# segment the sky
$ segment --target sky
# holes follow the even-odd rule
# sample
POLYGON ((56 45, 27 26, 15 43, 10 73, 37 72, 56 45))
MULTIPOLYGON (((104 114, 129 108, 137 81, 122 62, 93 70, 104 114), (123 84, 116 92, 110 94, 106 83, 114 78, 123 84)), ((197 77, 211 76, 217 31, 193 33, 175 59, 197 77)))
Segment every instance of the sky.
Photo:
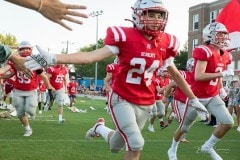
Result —
MULTIPOLYGON (((68 47, 69 53, 76 52, 80 48, 91 44, 95 44, 97 35, 96 32, 97 25, 96 17, 90 17, 87 19, 80 19, 85 23, 82 25, 78 25, 73 23, 65 22, 72 27, 74 31, 70 31, 64 28, 59 25, 48 20, 35 11, 34 11, 0 0, 0 14, 1 18, 0 25, 0 33, 4 35, 6 34, 10 34, 16 37, 18 42, 26 40, 35 45, 37 44, 47 51, 54 53, 60 53, 64 49, 66 49, 68 41, 68 47)), ((62 2, 75 4, 86 5, 88 9, 79 11, 88 14, 94 11, 98 11, 102 10, 103 14, 98 17, 98 38, 104 38, 108 26, 132 26, 131 22, 124 20, 127 19, 131 19, 132 10, 131 9, 135 1, 125 0, 61 0, 62 2)), ((169 12, 169 17, 167 26, 165 31, 178 37, 181 44, 180 50, 187 41, 188 31, 188 13, 189 7, 202 3, 209 3, 216 0, 163 0, 165 7, 169 12)))

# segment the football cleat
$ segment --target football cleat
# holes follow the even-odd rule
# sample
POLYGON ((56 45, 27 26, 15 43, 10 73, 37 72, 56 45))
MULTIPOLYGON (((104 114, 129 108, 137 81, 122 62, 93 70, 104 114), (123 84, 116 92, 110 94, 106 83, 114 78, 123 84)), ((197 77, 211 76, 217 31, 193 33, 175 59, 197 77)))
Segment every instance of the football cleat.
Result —
POLYGON ((99 118, 94 126, 87 131, 85 138, 89 140, 93 138, 94 137, 98 137, 101 135, 96 132, 96 128, 101 125, 104 125, 105 123, 105 122, 104 118, 99 118))
POLYGON ((153 132, 155 132, 153 125, 149 125, 148 127, 148 131, 153 132))
POLYGON ((209 154, 213 160, 224 160, 220 157, 221 156, 217 154, 215 150, 211 147, 212 148, 208 148, 204 145, 202 145, 201 148, 201 152, 203 152, 209 154))
POLYGON ((59 124, 64 124, 65 120, 66 119, 61 119, 63 120, 59 120, 58 123, 59 124))
POLYGON ((163 129, 167 127, 169 127, 167 126, 169 125, 164 123, 166 122, 162 121, 160 123, 160 128, 163 129))
POLYGON ((22 136, 28 137, 32 135, 32 129, 28 130, 26 130, 25 134, 22 136))
POLYGON ((176 152, 174 152, 170 147, 167 153, 168 153, 169 160, 178 160, 177 157, 176 152))

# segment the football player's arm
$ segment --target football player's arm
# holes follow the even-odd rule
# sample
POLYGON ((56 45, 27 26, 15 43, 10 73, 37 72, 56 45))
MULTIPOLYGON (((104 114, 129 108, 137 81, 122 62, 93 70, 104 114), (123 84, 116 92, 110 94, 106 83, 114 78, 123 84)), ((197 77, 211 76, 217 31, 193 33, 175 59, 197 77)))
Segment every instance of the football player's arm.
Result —
POLYGON ((206 67, 208 62, 207 61, 203 61, 197 60, 195 69, 195 73, 194 77, 196 81, 207 81, 222 77, 223 76, 221 72, 220 71, 215 73, 206 73, 206 67))
POLYGON ((13 78, 12 77, 16 74, 13 72, 9 73, 11 74, 6 74, 0 77, 3 79, 13 78))
POLYGON ((104 80, 104 85, 106 90, 108 91, 112 90, 112 88, 110 84, 110 83, 112 79, 112 73, 111 72, 107 72, 106 76, 104 80))
POLYGON ((104 47, 93 51, 87 52, 80 52, 69 54, 55 54, 57 63, 60 64, 87 64, 100 61, 113 55, 113 53, 111 49, 109 47, 105 46, 104 47))
POLYGON ((158 84, 156 87, 157 92, 161 94, 163 94, 166 88, 166 86, 160 87, 158 84))
POLYGON ((42 72, 39 76, 41 77, 44 82, 44 84, 45 84, 47 89, 52 89, 52 87, 48 78, 45 72, 42 72))
POLYGON ((83 24, 83 22, 78 19, 77 19, 79 17, 84 18, 88 18, 88 15, 87 15, 83 13, 77 12, 77 10, 84 9, 88 8, 87 7, 83 5, 79 5, 62 3, 60 0, 5 0, 5 1, 24 7, 33 10, 38 11, 43 16, 48 19, 60 25, 69 30, 71 30, 73 29, 61 20, 63 20, 71 22, 78 24, 83 24), (73 16, 77 17, 76 19, 73 16))
POLYGON ((64 82, 63 80, 64 85, 63 86, 65 90, 65 93, 68 93, 67 84, 67 75, 64 76, 64 82))
POLYGON ((0 68, 0 74, 3 75, 4 74, 11 69, 11 66, 10 65, 6 65, 6 66, 0 68))
POLYGON ((190 100, 193 99, 197 98, 196 97, 189 86, 186 81, 180 73, 174 64, 170 64, 172 65, 167 66, 167 70, 168 70, 173 80, 174 80, 177 85, 190 100))
POLYGON ((171 81, 166 87, 166 89, 165 89, 163 98, 167 100, 167 99, 170 95, 171 94, 173 89, 176 85, 177 84, 173 81, 171 81))

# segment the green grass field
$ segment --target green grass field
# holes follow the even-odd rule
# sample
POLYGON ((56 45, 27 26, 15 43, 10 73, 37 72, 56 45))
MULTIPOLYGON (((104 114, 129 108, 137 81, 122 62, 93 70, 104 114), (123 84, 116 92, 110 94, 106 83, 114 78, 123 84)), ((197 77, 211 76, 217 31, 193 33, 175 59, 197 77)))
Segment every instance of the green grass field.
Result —
MULTIPOLYGON (((123 151, 117 154, 110 152, 108 144, 101 138, 96 138, 90 141, 85 140, 85 134, 87 130, 93 126, 98 118, 101 117, 105 118, 106 122, 106 126, 113 128, 114 127, 110 117, 104 109, 105 105, 105 100, 99 100, 88 98, 78 98, 76 105, 79 109, 87 109, 87 113, 73 113, 65 107, 64 110, 64 117, 66 120, 65 124, 61 125, 58 124, 57 109, 55 105, 51 111, 43 111, 42 115, 37 114, 36 119, 29 121, 33 130, 33 135, 29 137, 23 137, 24 129, 17 118, 5 119, 0 119, 0 160, 83 160, 121 160, 125 151, 123 151), (89 109, 90 105, 97 109, 93 111, 89 109)), ((171 143, 173 134, 178 125, 178 123, 174 121, 170 126, 162 130, 158 126, 159 122, 155 121, 155 132, 153 133, 147 131, 148 124, 146 124, 142 132, 145 139, 145 144, 144 149, 141 154, 141 160, 168 160, 167 151, 171 143)), ((178 153, 179 160, 210 160, 209 156, 199 152, 199 148, 211 134, 213 127, 207 126, 202 123, 197 121, 191 129, 187 136, 191 143, 180 143, 178 153)), ((240 144, 240 133, 236 131, 236 125, 216 146, 217 151, 224 159, 233 160, 239 160, 240 144)))

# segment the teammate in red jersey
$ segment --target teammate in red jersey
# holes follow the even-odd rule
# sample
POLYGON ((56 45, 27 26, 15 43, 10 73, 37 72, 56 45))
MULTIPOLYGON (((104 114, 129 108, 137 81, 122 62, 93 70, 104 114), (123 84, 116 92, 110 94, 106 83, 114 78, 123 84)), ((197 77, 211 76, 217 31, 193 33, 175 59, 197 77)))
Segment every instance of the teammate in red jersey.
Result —
POLYGON ((124 159, 138 160, 144 145, 144 139, 141 133, 147 119, 155 101, 155 86, 153 82, 156 70, 165 64, 172 77, 190 99, 192 106, 206 112, 204 106, 200 103, 178 71, 173 62, 179 47, 179 41, 175 36, 164 32, 168 17, 168 12, 164 7, 161 0, 137 0, 133 7, 132 17, 133 27, 120 27, 114 26, 107 29, 107 34, 104 41, 105 47, 89 52, 81 52, 70 54, 49 54, 38 47, 39 53, 32 57, 27 58, 28 62, 24 63, 27 67, 32 69, 56 63, 85 64, 100 61, 113 55, 117 55, 119 59, 119 71, 113 82, 112 91, 109 96, 109 109, 116 128, 116 131, 105 126, 104 118, 100 118, 94 126, 86 132, 86 138, 89 139, 96 136, 101 135, 110 146, 111 151, 115 153, 120 152, 125 146, 125 151, 124 159))
MULTIPOLYGON (((233 76, 234 74, 231 69, 227 69, 227 65, 231 64, 232 57, 230 53, 223 49, 228 46, 229 42, 228 31, 224 25, 220 23, 216 22, 207 25, 203 30, 203 39, 206 44, 196 47, 193 51, 193 57, 195 61, 195 64, 193 72, 194 78, 193 82, 191 83, 191 87, 193 91, 203 105, 207 108, 209 112, 215 116, 220 125, 215 128, 210 138, 201 146, 200 150, 210 155, 213 160, 223 160, 214 149, 214 147, 219 140, 232 128, 234 122, 232 117, 229 113, 222 98, 219 95, 220 92, 223 92, 221 87, 219 91, 219 86, 222 86, 222 77, 227 76, 233 76)), ((181 123, 179 127, 176 131, 173 138, 172 144, 168 151, 169 159, 177 159, 177 150, 180 139, 182 135, 188 131, 191 125, 194 121, 197 115, 196 111, 191 108, 187 106, 186 112, 181 123)))
POLYGON ((76 101, 77 95, 76 97, 77 92, 78 84, 79 83, 75 82, 75 76, 71 76, 70 79, 70 81, 67 85, 68 95, 70 99, 70 106, 69 106, 72 111, 74 112, 78 112, 78 110, 74 105, 76 101))
POLYGON ((47 93, 47 88, 43 80, 40 76, 37 77, 38 87, 38 104, 39 114, 42 114, 42 103, 45 105, 47 101, 47 95, 46 97, 47 93))
POLYGON ((155 87, 156 85, 155 100, 156 100, 152 110, 151 112, 151 116, 149 120, 150 122, 148 128, 149 131, 151 132, 155 132, 153 125, 156 118, 158 117, 160 125, 160 128, 163 129, 167 127, 168 125, 163 121, 163 117, 165 114, 165 108, 164 104, 162 100, 163 98, 163 94, 166 87, 169 83, 170 81, 169 74, 166 68, 164 67, 159 69, 158 69, 156 77, 154 81, 155 87))
POLYGON ((11 109, 9 110, 13 109, 12 102, 12 90, 14 89, 14 85, 16 77, 14 76, 14 72, 10 65, 13 62, 7 61, 6 65, 1 68, 0 70, 0 74, 1 74, 0 78, 3 79, 4 90, 3 101, 4 103, 2 104, 6 105, 6 109, 11 109), (9 103, 7 106, 5 102, 6 102, 8 95, 9 97, 9 103))
MULTIPOLYGON (((106 71, 107 73, 105 78, 104 79, 104 85, 103 90, 106 91, 107 97, 107 98, 109 98, 109 94, 112 90, 112 85, 114 81, 114 79, 117 75, 119 71, 119 65, 118 58, 117 56, 114 60, 114 63, 108 64, 106 67, 106 71)), ((107 100, 106 105, 108 105, 108 99, 107 100)), ((109 107, 105 108, 108 109, 108 108, 109 107)))
MULTIPOLYGON (((24 136, 28 136, 32 135, 32 129, 30 126, 27 114, 34 118, 35 116, 37 104, 37 90, 38 86, 37 79, 37 75, 38 75, 43 79, 49 89, 50 85, 48 80, 46 74, 44 74, 43 69, 40 69, 33 71, 33 77, 29 78, 24 74, 20 71, 17 71, 14 65, 11 63, 10 65, 13 70, 15 74, 16 78, 14 85, 13 98, 12 97, 13 105, 16 109, 17 113, 17 115, 19 119, 25 128, 26 132, 25 132, 24 136)), ((18 51, 20 56, 24 57, 28 56, 32 54, 32 46, 29 42, 25 41, 23 41, 19 44, 18 49, 18 51)))
MULTIPOLYGON (((174 88, 173 97, 173 110, 169 117, 169 122, 170 124, 174 117, 175 118, 176 118, 179 123, 181 123, 183 119, 186 106, 186 102, 187 98, 186 96, 176 84, 174 81, 171 81, 167 87, 166 88, 164 95, 164 99, 168 99, 167 98, 171 93, 173 88, 174 88)), ((193 81, 193 74, 194 60, 193 58, 189 58, 186 65, 186 71, 181 71, 180 69, 180 74, 181 74, 190 86, 193 81)), ((188 142, 188 141, 185 137, 185 133, 181 138, 181 142, 188 142)))
POLYGON ((65 120, 64 118, 63 120, 63 107, 64 97, 67 92, 67 80, 66 76, 68 72, 67 67, 66 69, 65 65, 60 64, 58 65, 57 65, 47 68, 47 74, 50 82, 53 88, 53 94, 54 98, 57 102, 58 106, 58 122, 59 124, 63 124, 65 120))

